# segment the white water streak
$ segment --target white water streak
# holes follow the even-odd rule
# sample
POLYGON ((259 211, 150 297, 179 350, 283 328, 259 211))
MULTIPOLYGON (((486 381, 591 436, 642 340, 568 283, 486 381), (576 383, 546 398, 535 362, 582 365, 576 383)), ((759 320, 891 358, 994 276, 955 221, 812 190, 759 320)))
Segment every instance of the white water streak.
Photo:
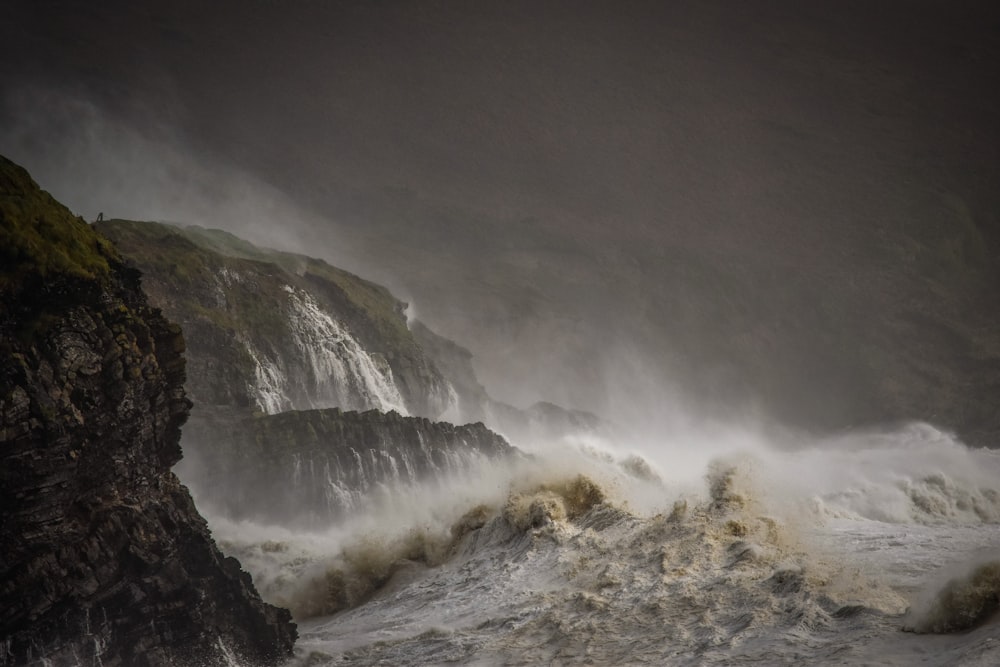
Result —
POLYGON ((383 359, 366 351, 344 326, 321 309, 307 292, 285 286, 292 306, 289 323, 296 346, 308 362, 307 367, 312 373, 312 407, 346 407, 362 409, 374 408, 386 411, 393 410, 404 415, 408 414, 404 401, 394 381, 391 369, 383 359))
MULTIPOLYGON (((343 325, 321 309, 309 293, 286 285, 284 289, 289 295, 288 325, 292 340, 291 353, 267 353, 248 340, 242 341, 254 365, 254 381, 249 391, 260 409, 269 415, 289 410, 339 407, 348 410, 378 409, 407 415, 408 411, 387 362, 379 354, 366 351, 343 325)), ((222 276, 226 282, 238 279, 231 272, 222 276)))
POLYGON ((254 370, 255 384, 249 388, 255 397, 258 407, 267 414, 275 414, 291 408, 290 402, 287 398, 288 392, 288 381, 286 375, 277 364, 255 350, 249 343, 245 343, 246 349, 254 363, 254 370))

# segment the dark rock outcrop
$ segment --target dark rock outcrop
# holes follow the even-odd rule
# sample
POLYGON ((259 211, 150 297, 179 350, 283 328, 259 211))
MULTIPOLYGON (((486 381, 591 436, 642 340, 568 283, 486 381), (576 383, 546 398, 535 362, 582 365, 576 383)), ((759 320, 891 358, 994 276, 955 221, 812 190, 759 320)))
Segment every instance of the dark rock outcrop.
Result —
POLYGON ((274 664, 290 654, 296 631, 287 612, 263 603, 237 561, 220 554, 186 490, 170 470, 181 457, 180 430, 191 406, 184 393, 184 342, 179 328, 147 305, 137 270, 126 268, 108 242, 41 190, 23 170, 0 156, 0 243, 5 259, 0 276, 0 594, 0 664, 101 664, 106 665, 225 664, 227 652, 256 664, 274 664))
POLYGON ((195 439, 188 451, 198 452, 185 459, 181 473, 197 492, 199 504, 234 518, 301 526, 322 526, 372 503, 372 494, 384 487, 394 488, 428 478, 437 479, 470 471, 482 460, 520 456, 520 452, 481 423, 460 426, 373 410, 362 413, 335 409, 296 411, 240 419, 221 413, 195 419, 189 437, 195 439))

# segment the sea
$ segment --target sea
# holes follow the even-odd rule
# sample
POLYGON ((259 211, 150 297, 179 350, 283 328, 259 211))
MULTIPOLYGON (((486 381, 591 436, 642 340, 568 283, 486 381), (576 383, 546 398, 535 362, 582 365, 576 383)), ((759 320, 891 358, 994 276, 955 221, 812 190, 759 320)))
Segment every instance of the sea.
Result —
POLYGON ((587 433, 520 445, 524 455, 446 471, 414 483, 378 485, 363 506, 331 525, 303 530, 227 518, 200 505, 223 551, 239 558, 266 600, 291 609, 301 634, 290 665, 1000 665, 1000 451, 968 447, 951 434, 922 422, 820 437, 720 426, 617 441, 587 433))

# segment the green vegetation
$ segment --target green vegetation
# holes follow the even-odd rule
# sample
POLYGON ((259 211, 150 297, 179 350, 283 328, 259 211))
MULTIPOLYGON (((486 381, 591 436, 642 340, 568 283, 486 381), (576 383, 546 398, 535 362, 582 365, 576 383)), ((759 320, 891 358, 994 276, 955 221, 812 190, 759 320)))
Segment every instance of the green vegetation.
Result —
POLYGON ((417 353, 418 347, 406 325, 405 319, 402 315, 401 305, 386 288, 364 280, 347 272, 332 266, 321 260, 309 259, 306 277, 315 282, 321 282, 342 296, 342 304, 356 310, 357 314, 369 321, 374 329, 374 334, 377 339, 383 342, 387 352, 391 354, 417 353))
POLYGON ((400 304, 385 287, 365 280, 354 274, 331 265, 322 260, 297 254, 258 247, 247 241, 222 230, 204 228, 199 226, 177 227, 178 232, 200 247, 228 257, 246 259, 273 264, 289 274, 305 278, 314 284, 319 282, 338 301, 340 306, 355 311, 356 315, 368 321, 375 329, 374 333, 380 341, 389 343, 389 352, 404 352, 414 345, 404 320, 400 315, 400 304))
POLYGON ((0 155, 0 266, 0 294, 15 292, 29 275, 51 280, 58 276, 86 280, 105 279, 109 274, 109 262, 118 261, 118 256, 112 245, 83 220, 77 217, 38 186, 24 169, 0 155))
POLYGON ((184 229, 168 224, 122 220, 109 220, 98 224, 98 229, 112 239, 126 257, 143 271, 145 288, 158 303, 183 322, 193 316, 206 320, 223 329, 251 328, 270 332, 281 325, 282 313, 278 300, 279 279, 268 285, 238 285, 228 291, 226 304, 220 304, 212 287, 222 271, 274 274, 273 267, 262 266, 260 261, 233 259, 197 243, 197 237, 189 238, 184 229))

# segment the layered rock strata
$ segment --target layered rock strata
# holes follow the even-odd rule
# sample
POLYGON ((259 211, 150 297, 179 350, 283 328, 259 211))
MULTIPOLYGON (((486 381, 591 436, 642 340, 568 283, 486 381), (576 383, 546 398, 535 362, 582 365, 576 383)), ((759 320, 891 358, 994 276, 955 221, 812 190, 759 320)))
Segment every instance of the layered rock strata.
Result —
POLYGON ((322 526, 371 506, 380 490, 390 489, 394 491, 424 480, 445 481, 450 476, 473 474, 481 462, 519 456, 520 452, 481 423, 460 426, 373 410, 361 413, 333 408, 235 419, 222 413, 194 420, 189 438, 204 438, 191 443, 190 451, 198 452, 185 461, 181 473, 197 491, 199 504, 232 518, 306 527, 322 526))

